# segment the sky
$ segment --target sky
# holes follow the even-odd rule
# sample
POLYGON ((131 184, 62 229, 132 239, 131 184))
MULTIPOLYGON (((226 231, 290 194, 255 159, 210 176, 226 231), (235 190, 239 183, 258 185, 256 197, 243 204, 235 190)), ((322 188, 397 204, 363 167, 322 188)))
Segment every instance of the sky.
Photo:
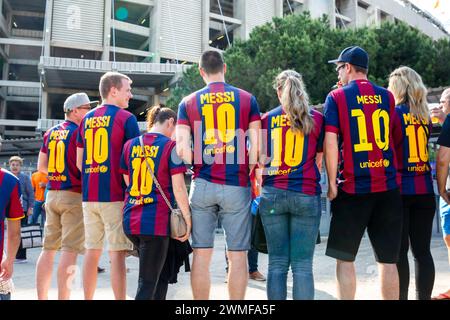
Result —
POLYGON ((448 32, 450 32, 450 0, 408 0, 412 3, 423 10, 427 11, 435 17, 442 23, 448 32))

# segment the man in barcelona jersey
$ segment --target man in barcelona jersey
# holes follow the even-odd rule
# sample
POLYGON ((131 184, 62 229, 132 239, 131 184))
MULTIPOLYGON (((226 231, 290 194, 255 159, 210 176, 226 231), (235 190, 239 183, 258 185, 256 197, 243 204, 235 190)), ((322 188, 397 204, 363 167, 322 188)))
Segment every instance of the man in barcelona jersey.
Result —
MULTIPOLYGON (((0 167, 0 285, 2 288, 5 284, 9 286, 13 272, 15 258, 21 239, 20 233, 21 225, 21 219, 25 218, 22 206, 20 200, 21 196, 19 179, 12 173, 0 167), (5 255, 3 255, 4 243, 4 224, 5 218, 7 221, 7 238, 8 238, 5 255)), ((10 300, 11 296, 11 292, 2 292, 0 289, 0 300, 10 300)), ((0 138, 0 150, 1 148, 1 136, 0 138)))
POLYGON ((55 255, 57 250, 62 250, 58 268, 58 298, 62 300, 70 299, 70 287, 78 254, 84 253, 84 231, 81 190, 81 176, 76 164, 76 141, 80 123, 84 116, 96 101, 91 102, 85 93, 77 93, 68 97, 64 104, 65 121, 51 128, 45 133, 42 146, 39 155, 38 170, 48 176, 48 192, 46 198, 46 210, 47 220, 45 226, 43 249, 39 257, 36 268, 36 284, 38 299, 47 300, 50 286, 55 255))
POLYGON ((194 299, 209 299, 210 281, 209 267, 213 250, 215 229, 220 218, 225 231, 228 258, 230 262, 228 284, 230 299, 244 299, 248 279, 246 251, 250 249, 251 217, 250 208, 251 200, 249 176, 257 161, 257 133, 260 127, 260 118, 259 107, 255 98, 252 94, 225 83, 226 66, 219 51, 209 50, 203 53, 200 59, 199 71, 207 86, 186 97, 179 105, 176 135, 177 145, 177 153, 188 163, 193 163, 194 173, 190 193, 190 203, 192 214, 192 247, 194 248, 191 281, 194 299), (191 149, 191 137, 193 137, 193 153, 191 149))
POLYGON ((367 230, 379 267, 381 283, 381 291, 383 299, 399 299, 399 280, 396 264, 398 260, 401 240, 402 222, 402 206, 397 177, 396 160, 392 136, 395 112, 395 102, 392 93, 368 81, 367 76, 369 63, 368 54, 361 47, 353 46, 343 50, 338 59, 328 62, 335 63, 339 81, 344 86, 333 91, 327 96, 324 107, 325 123, 325 132, 324 148, 329 184, 328 196, 331 202, 332 216, 326 254, 337 259, 338 298, 343 299, 354 299, 356 290, 356 279, 354 262, 363 233, 367 230))
POLYGON ((103 239, 107 241, 111 265, 111 284, 116 299, 123 301, 126 297, 126 271, 125 260, 126 252, 132 249, 132 245, 123 232, 122 215, 125 186, 122 175, 119 170, 121 153, 124 144, 130 139, 139 135, 139 128, 135 116, 125 110, 132 96, 131 91, 131 79, 125 75, 114 72, 108 72, 101 77, 99 88, 102 99, 102 105, 87 113, 81 122, 77 142, 77 165, 81 172, 82 178, 82 195, 85 230, 85 247, 86 251, 83 269, 83 282, 85 299, 93 299, 97 280, 97 268, 103 247, 103 239))

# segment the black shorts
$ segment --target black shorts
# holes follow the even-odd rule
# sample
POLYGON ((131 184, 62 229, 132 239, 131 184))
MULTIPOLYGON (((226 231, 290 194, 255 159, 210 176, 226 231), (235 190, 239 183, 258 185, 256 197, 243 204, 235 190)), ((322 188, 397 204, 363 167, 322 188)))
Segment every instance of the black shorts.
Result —
POLYGON ((349 194, 339 189, 337 197, 331 203, 331 208, 332 214, 330 226, 330 231, 327 244, 326 255, 344 261, 354 261, 359 248, 360 243, 366 229, 374 251, 376 261, 382 263, 397 263, 401 244, 402 222, 402 199, 398 189, 383 192, 357 195, 353 194, 349 194))

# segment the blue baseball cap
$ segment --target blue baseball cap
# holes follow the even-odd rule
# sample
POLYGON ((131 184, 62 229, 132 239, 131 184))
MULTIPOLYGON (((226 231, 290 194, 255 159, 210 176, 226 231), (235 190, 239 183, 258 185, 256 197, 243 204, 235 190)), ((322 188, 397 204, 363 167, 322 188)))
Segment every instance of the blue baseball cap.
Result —
POLYGON ((342 62, 347 63, 358 66, 363 68, 368 69, 369 59, 367 52, 365 50, 358 46, 352 46, 346 48, 342 51, 337 59, 331 60, 327 62, 330 63, 335 63, 342 62))

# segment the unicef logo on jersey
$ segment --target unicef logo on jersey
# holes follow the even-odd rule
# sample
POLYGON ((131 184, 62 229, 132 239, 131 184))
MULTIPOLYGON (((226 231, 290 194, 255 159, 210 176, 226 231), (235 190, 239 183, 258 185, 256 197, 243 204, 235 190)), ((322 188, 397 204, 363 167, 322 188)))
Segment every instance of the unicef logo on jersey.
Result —
POLYGON ((360 162, 360 168, 364 169, 365 168, 370 168, 368 169, 375 168, 379 168, 383 167, 386 168, 390 166, 390 161, 387 159, 380 159, 376 161, 370 161, 360 162))

